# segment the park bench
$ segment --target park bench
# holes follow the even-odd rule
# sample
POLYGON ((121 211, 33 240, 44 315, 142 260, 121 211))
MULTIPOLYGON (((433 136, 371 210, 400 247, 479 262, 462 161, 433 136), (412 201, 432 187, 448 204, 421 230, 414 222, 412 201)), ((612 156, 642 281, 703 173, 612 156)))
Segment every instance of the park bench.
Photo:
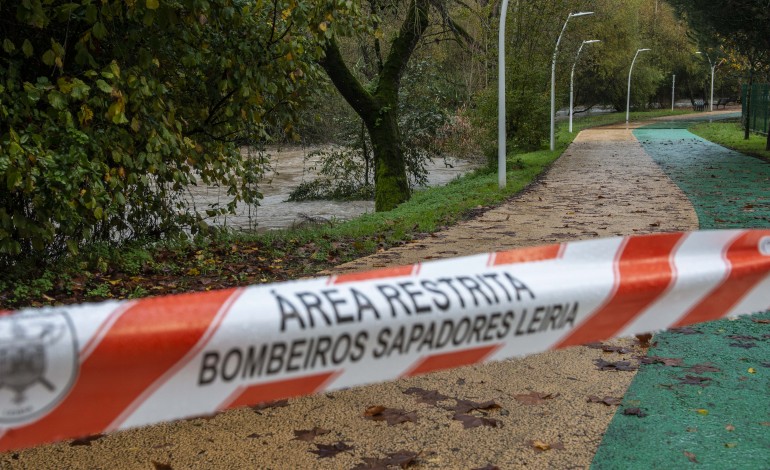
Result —
POLYGON ((698 99, 693 101, 693 110, 696 111, 704 111, 705 107, 705 101, 701 99, 698 99))
POLYGON ((738 99, 735 97, 729 97, 725 98, 720 98, 716 104, 718 110, 720 105, 724 108, 729 104, 732 103, 737 103, 738 99))

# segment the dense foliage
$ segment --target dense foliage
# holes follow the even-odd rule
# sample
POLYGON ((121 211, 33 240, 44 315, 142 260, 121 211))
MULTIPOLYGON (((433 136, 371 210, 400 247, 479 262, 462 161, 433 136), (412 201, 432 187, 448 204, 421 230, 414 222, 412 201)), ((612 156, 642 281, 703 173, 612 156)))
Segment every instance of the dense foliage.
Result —
POLYGON ((54 254, 92 239, 115 240, 151 234, 167 235, 184 226, 195 230, 202 220, 183 197, 186 187, 197 182, 225 187, 231 201, 222 207, 208 207, 209 214, 229 210, 237 201, 256 202, 259 196, 256 185, 261 166, 242 155, 238 144, 263 142, 275 131, 293 134, 295 113, 310 93, 319 73, 315 64, 328 31, 339 17, 351 29, 358 17, 353 2, 341 0, 299 2, 295 0, 253 1, 237 0, 128 0, 20 1, 0 0, 0 183, 0 258, 8 261, 14 256, 40 252, 54 254))

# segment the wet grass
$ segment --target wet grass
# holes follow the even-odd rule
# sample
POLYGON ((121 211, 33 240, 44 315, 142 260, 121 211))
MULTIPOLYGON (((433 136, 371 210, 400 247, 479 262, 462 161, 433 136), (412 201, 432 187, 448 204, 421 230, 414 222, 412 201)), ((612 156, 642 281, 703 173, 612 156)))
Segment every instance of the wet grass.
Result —
MULTIPOLYGON (((0 274, 0 309, 139 297, 240 286, 308 277, 347 261, 414 240, 430 236, 434 232, 499 205, 529 185, 557 159, 582 129, 626 121, 624 112, 575 119, 573 125, 575 133, 568 133, 565 121, 557 125, 557 145, 554 151, 542 150, 524 153, 509 153, 507 160, 507 185, 499 190, 496 170, 479 170, 463 176, 442 187, 434 187, 416 192, 410 201, 389 212, 368 214, 354 220, 264 233, 233 231, 216 231, 207 236, 169 242, 137 241, 117 247, 97 244, 82 250, 78 256, 60 260, 54 264, 42 265, 32 261, 0 274)), ((685 112, 657 111, 631 114, 631 120, 646 119, 685 112)))
POLYGON ((731 120, 727 121, 718 121, 710 123, 703 123, 697 124, 688 128, 689 131, 707 140, 747 155, 755 156, 764 160, 770 162, 770 151, 766 149, 767 141, 767 137, 757 134, 751 133, 748 140, 744 140, 744 130, 738 120, 731 120))

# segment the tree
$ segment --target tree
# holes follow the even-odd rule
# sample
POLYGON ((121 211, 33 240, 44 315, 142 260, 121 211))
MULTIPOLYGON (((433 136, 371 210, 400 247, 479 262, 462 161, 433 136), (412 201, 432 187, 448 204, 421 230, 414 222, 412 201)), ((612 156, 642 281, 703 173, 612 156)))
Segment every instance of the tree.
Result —
MULTIPOLYGON (((745 58, 748 64, 748 85, 750 90, 754 79, 755 72, 766 63, 770 52, 770 4, 765 0, 670 0, 680 14, 684 16, 695 31, 699 43, 713 47, 722 45, 737 52, 745 58)), ((749 123, 745 127, 745 139, 749 137, 749 123)), ((770 134, 768 132, 767 149, 770 150, 770 134)), ((748 116, 751 104, 750 100, 746 103, 748 116)))
POLYGON ((0 258, 33 253, 59 254, 66 245, 73 252, 85 241, 96 239, 114 241, 130 237, 166 235, 186 226, 194 230, 202 218, 188 207, 182 192, 197 181, 224 186, 232 200, 223 207, 207 208, 215 213, 229 210, 239 201, 255 203, 260 195, 255 185, 260 165, 240 153, 240 143, 265 141, 275 128, 291 135, 296 112, 312 92, 322 71, 317 65, 326 30, 341 21, 353 28, 360 15, 350 1, 330 0, 300 3, 294 0, 276 0, 254 3, 246 0, 174 1, 75 0, 70 2, 0 0, 0 179, 6 190, 0 192, 0 258))
POLYGON ((405 1, 369 0, 368 6, 371 13, 372 22, 366 38, 359 36, 357 40, 367 39, 372 41, 369 76, 358 74, 347 63, 340 47, 339 37, 351 36, 351 31, 337 27, 330 35, 330 39, 324 46, 325 56, 320 62, 336 88, 363 121, 370 138, 374 157, 375 185, 375 210, 380 211, 390 210, 409 199, 410 195, 401 131, 399 125, 399 92, 402 78, 412 55, 431 25, 431 13, 439 18, 439 23, 446 27, 446 33, 458 38, 469 39, 466 33, 451 19, 448 9, 449 2, 437 0, 409 0, 405 1), (401 19, 400 25, 388 41, 383 40, 384 33, 380 25, 380 18, 392 20, 401 19), (403 17, 399 19, 399 12, 403 12, 403 17), (389 50, 383 50, 387 44, 389 50))

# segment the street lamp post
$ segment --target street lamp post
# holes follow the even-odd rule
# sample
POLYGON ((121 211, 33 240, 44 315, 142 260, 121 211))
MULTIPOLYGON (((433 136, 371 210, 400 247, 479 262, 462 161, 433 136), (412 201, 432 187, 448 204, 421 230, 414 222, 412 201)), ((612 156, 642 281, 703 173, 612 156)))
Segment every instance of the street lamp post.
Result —
POLYGON ((502 189, 506 187, 506 148, 505 97, 505 30, 507 9, 509 0, 503 0, 500 15, 498 55, 498 180, 499 188, 502 189))
POLYGON ((629 70, 628 82, 627 99, 626 122, 627 123, 629 122, 630 104, 631 82, 631 78, 634 65, 637 58, 640 52, 649 51, 649 48, 642 48, 637 50, 632 61, 631 66, 629 70))
POLYGON ((696 54, 703 54, 707 57, 709 64, 711 73, 710 94, 709 107, 709 111, 713 111, 714 84, 715 70, 725 59, 722 59, 718 64, 713 64, 708 54, 706 53, 702 53, 701 51, 697 51, 696 54))
POLYGON ((675 74, 673 74, 672 77, 672 99, 671 108, 672 112, 674 110, 675 94, 675 74))
POLYGON ((570 19, 574 17, 585 16, 594 14, 594 12, 578 12, 576 13, 570 13, 567 18, 557 40, 552 59, 551 82, 551 96, 550 119, 550 149, 552 152, 555 148, 555 76, 556 62, 558 51, 558 49, 561 39, 570 19))
POLYGON ((575 61, 573 64, 570 77, 570 97, 569 120, 569 132, 572 133, 573 131, 573 115, 574 93, 574 76, 575 68, 581 52, 584 45, 593 43, 600 42, 600 40, 584 40, 581 44, 576 55, 575 61))

